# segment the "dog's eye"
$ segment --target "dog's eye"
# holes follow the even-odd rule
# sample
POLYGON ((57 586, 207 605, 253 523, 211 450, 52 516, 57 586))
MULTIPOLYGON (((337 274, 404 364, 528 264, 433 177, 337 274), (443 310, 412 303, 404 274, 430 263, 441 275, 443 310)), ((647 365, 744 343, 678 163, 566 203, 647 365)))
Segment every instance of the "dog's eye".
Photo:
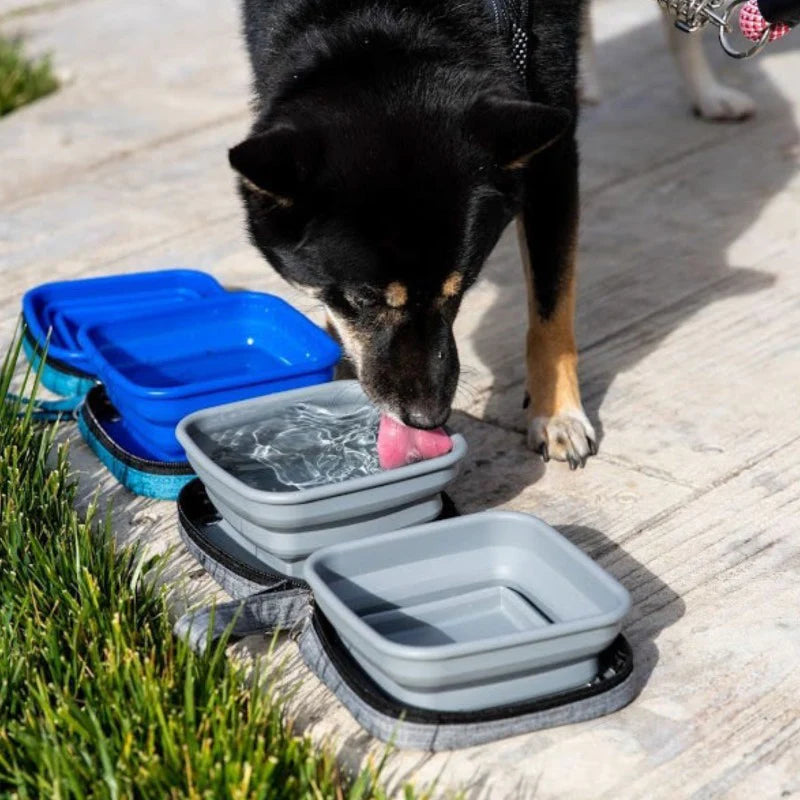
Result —
POLYGON ((378 305, 378 301, 376 298, 365 296, 360 296, 352 299, 352 305, 356 308, 361 310, 374 307, 378 305))
POLYGON ((345 296, 347 301, 354 310, 359 311, 364 311, 376 307, 382 302, 382 298, 380 294, 372 290, 367 289, 362 291, 347 293, 345 296))

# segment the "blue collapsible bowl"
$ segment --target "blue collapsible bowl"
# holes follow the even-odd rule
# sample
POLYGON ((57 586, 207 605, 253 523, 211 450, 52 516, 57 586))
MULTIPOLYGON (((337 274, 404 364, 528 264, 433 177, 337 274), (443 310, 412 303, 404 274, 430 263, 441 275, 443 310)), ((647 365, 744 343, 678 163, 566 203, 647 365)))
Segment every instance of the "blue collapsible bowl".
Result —
POLYGON ((66 396, 84 395, 95 382, 94 367, 78 342, 79 329, 86 326, 160 311, 165 314, 170 308, 225 293, 224 289, 212 276, 199 271, 177 269, 48 283, 29 290, 23 297, 24 340, 23 345, 27 358, 35 369, 42 368, 42 384, 55 393, 66 396), (41 365, 41 359, 46 347, 45 365, 41 365))
POLYGON ((325 332, 280 298, 262 293, 238 292, 173 309, 167 313, 89 326, 79 330, 78 340, 130 433, 153 453, 165 461, 184 460, 185 454, 175 435, 175 426, 185 416, 203 408, 330 381, 341 349, 325 332))

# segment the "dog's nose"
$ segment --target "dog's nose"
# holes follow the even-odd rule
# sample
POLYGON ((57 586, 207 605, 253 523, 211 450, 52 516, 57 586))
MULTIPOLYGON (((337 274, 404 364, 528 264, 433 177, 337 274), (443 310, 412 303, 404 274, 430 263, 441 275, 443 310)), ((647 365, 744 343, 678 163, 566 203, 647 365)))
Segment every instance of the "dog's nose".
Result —
POLYGON ((421 429, 432 429, 440 427, 445 423, 449 415, 449 410, 439 411, 430 411, 415 409, 409 409, 403 416, 403 422, 409 426, 421 429))

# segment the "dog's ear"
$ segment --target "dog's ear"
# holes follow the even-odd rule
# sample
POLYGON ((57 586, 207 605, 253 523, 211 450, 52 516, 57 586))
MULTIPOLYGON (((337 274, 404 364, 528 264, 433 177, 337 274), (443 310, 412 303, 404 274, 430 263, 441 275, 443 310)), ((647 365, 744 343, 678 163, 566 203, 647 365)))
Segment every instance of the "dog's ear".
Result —
POLYGON ((254 135, 229 150, 229 164, 254 190, 269 195, 279 205, 286 207, 291 206, 318 165, 321 144, 312 133, 300 130, 288 124, 280 124, 265 132, 254 135))
POLYGON ((554 143, 565 133, 572 121, 572 115, 565 109, 522 100, 511 99, 493 95, 481 95, 469 111, 468 124, 479 142, 494 154, 498 164, 507 169, 522 168, 532 156, 554 143))

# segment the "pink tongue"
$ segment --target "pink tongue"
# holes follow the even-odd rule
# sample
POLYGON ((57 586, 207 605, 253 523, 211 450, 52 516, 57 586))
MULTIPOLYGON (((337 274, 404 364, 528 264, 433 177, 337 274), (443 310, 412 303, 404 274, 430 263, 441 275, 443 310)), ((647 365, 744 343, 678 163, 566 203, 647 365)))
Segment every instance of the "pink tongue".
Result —
POLYGON ((444 429, 424 430, 408 427, 393 418, 383 415, 380 422, 377 447, 381 469, 392 469, 416 462, 433 458, 446 454, 452 449, 452 441, 444 429))

